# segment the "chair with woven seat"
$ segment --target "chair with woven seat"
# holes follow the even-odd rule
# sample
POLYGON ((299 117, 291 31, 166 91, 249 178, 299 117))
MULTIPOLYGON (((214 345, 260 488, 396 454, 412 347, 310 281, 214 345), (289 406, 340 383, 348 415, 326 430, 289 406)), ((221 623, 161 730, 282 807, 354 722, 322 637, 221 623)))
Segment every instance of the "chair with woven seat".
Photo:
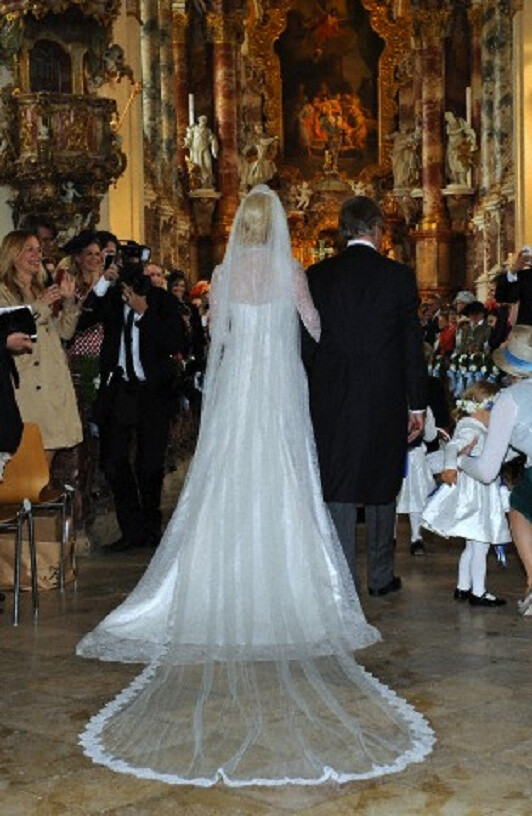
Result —
MULTIPOLYGON (((49 467, 38 424, 25 422, 21 443, 17 451, 5 466, 4 480, 0 485, 0 508, 9 505, 20 508, 25 499, 31 505, 26 510, 30 543, 30 555, 35 546, 33 528, 33 517, 41 511, 61 510, 61 542, 59 576, 59 588, 62 593, 65 587, 66 559, 70 522, 74 530, 73 518, 74 508, 73 495, 74 489, 67 485, 57 488, 49 485, 50 475, 49 467)), ((75 573, 75 547, 72 553, 72 565, 75 573)), ((17 566, 15 562, 15 575, 20 568, 20 552, 17 566)))

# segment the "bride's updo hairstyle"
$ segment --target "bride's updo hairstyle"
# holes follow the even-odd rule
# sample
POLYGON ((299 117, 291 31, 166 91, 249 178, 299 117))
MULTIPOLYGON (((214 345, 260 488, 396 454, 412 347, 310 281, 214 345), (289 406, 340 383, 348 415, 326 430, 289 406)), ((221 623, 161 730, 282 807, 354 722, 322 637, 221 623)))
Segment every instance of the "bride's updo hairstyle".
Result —
POLYGON ((262 245, 268 242, 271 229, 271 197, 259 192, 249 194, 243 202, 239 221, 238 225, 236 238, 243 246, 262 245))

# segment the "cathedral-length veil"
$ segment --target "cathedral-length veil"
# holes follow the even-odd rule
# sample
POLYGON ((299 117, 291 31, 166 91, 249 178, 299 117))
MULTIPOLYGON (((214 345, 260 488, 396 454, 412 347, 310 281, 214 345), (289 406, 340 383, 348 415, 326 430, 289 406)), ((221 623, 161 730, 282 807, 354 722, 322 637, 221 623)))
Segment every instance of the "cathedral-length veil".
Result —
POLYGON ((221 780, 230 785, 342 782, 398 771, 429 754, 434 738, 430 727, 415 710, 356 663, 351 652, 379 640, 379 633, 366 622, 328 511, 323 503, 308 407, 306 381, 299 354, 298 310, 311 331, 315 330, 304 274, 291 257, 288 229, 281 203, 268 186, 255 187, 238 209, 223 265, 216 271, 212 288, 213 326, 200 433, 197 448, 178 505, 146 573, 128 599, 80 642, 77 654, 106 660, 146 662, 146 670, 91 720, 80 738, 86 755, 114 770, 173 783, 209 786, 221 780), (260 236, 264 209, 270 212, 269 228, 260 236))

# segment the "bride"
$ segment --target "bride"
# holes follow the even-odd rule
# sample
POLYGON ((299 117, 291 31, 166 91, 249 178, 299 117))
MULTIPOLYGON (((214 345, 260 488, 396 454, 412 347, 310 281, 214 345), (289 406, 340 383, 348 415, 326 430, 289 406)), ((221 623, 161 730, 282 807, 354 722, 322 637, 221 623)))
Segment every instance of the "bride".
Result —
POLYGON ((236 215, 223 264, 214 271, 211 292, 212 332, 198 445, 178 505, 148 569, 129 597, 77 645, 79 656, 148 664, 134 682, 91 719, 80 739, 86 755, 116 771, 175 784, 213 785, 220 780, 230 785, 343 782, 399 771, 411 762, 420 762, 430 751, 435 737, 422 716, 355 662, 351 652, 380 640, 379 632, 366 622, 329 513, 323 502, 308 406, 306 381, 299 353, 299 315, 313 338, 319 339, 319 318, 311 302, 302 268, 292 259, 288 226, 279 197, 265 185, 258 185, 244 198, 236 215))

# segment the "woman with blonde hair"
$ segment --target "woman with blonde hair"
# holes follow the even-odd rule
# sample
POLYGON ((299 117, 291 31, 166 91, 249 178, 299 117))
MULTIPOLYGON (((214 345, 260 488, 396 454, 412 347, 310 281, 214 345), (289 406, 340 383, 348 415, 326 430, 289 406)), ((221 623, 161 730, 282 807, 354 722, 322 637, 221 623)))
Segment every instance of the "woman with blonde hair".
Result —
POLYGON ((306 380, 300 353, 299 316, 317 341, 320 334, 319 318, 311 301, 303 269, 292 258, 287 219, 276 193, 260 184, 240 203, 223 262, 213 275, 211 339, 198 444, 178 505, 147 571, 128 598, 78 644, 77 654, 108 660, 149 663, 137 680, 91 720, 81 738, 85 752, 95 761, 118 771, 175 784, 212 785, 221 780, 230 785, 345 782, 400 770, 410 762, 421 761, 431 749, 433 734, 421 716, 355 662, 351 652, 379 640, 379 633, 366 621, 332 519, 323 501, 309 411, 306 380))
POLYGON ((16 358, 16 364, 20 381, 16 396, 23 422, 34 422, 39 425, 50 464, 57 449, 73 447, 82 440, 82 430, 71 378, 61 341, 69 339, 74 333, 80 310, 75 299, 75 284, 71 275, 66 272, 60 282, 47 287, 39 241, 32 233, 22 230, 14 230, 4 237, 0 250, 0 306, 16 306, 25 304, 31 307, 37 326, 37 337, 32 353, 16 358))

